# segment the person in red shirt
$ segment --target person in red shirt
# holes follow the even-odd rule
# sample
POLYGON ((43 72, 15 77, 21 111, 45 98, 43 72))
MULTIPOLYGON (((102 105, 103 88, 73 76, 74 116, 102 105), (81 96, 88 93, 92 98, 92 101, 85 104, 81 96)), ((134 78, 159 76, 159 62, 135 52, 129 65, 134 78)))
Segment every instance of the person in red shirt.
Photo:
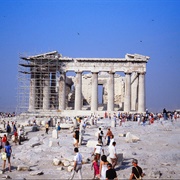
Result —
POLYGON ((5 133, 2 139, 2 146, 4 147, 7 141, 7 137, 5 133))
POLYGON ((16 130, 14 133, 15 140, 14 138, 15 145, 17 145, 18 139, 18 134, 16 130))

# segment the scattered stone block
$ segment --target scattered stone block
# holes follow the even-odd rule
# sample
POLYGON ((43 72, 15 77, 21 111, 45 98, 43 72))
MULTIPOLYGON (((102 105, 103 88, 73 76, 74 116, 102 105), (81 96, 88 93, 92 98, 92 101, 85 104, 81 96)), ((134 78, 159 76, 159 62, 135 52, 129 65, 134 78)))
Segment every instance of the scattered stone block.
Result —
POLYGON ((126 134, 126 140, 125 138, 126 142, 131 143, 132 142, 136 142, 140 140, 140 138, 134 135, 129 132, 126 134))
POLYGON ((70 166, 70 162, 69 161, 65 161, 64 160, 63 165, 66 167, 70 166))
POLYGON ((31 171, 29 174, 32 176, 39 175, 43 175, 44 174, 43 171, 39 170, 37 171, 31 171))
POLYGON ((58 147, 59 146, 59 142, 57 141, 50 140, 49 143, 49 147, 58 147))
POLYGON ((116 121, 115 120, 111 120, 111 126, 112 128, 116 127, 116 121))
POLYGON ((30 169, 30 167, 25 165, 18 165, 17 170, 18 171, 29 171, 30 169))
POLYGON ((74 125, 73 124, 61 123, 60 125, 61 129, 71 129, 69 128, 74 127, 74 125))
POLYGON ((68 172, 71 172, 73 170, 73 166, 69 166, 67 169, 68 172))
POLYGON ((56 129, 55 128, 52 132, 52 138, 57 139, 58 137, 58 133, 56 129))
POLYGON ((56 169, 61 171, 64 170, 64 167, 62 166, 60 167, 59 167, 56 169))
POLYGON ((55 158, 53 160, 53 165, 58 166, 61 162, 59 159, 55 158))

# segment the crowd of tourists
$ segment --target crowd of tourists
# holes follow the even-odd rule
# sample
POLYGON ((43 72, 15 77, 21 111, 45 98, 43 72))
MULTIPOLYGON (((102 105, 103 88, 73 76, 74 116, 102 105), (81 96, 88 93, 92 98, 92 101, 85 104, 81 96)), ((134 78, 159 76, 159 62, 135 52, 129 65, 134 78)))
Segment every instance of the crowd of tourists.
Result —
MULTIPOLYGON (((79 179, 82 179, 82 168, 83 162, 81 153, 79 151, 79 147, 81 144, 81 136, 82 132, 85 133, 86 126, 88 121, 91 120, 93 124, 97 124, 97 122, 104 118, 109 118, 107 119, 116 121, 115 125, 116 124, 122 127, 124 122, 131 121, 137 121, 138 125, 143 124, 141 125, 148 124, 153 124, 155 120, 159 120, 163 118, 165 120, 177 120, 180 116, 180 114, 176 112, 171 113, 167 112, 165 108, 164 108, 162 113, 155 114, 147 112, 144 114, 137 113, 135 114, 118 112, 111 115, 110 113, 105 112, 104 117, 100 117, 99 115, 92 114, 87 117, 75 117, 77 122, 77 127, 74 131, 73 135, 74 143, 73 142, 75 156, 74 157, 74 161, 73 170, 69 179, 73 179, 76 173, 79 175, 79 179)), ((93 179, 118 179, 117 175, 116 170, 118 162, 118 154, 116 148, 115 134, 113 132, 109 127, 105 133, 100 126, 97 133, 97 143, 92 153, 93 161, 92 159, 91 168, 93 171, 93 179)), ((12 148, 8 140, 13 136, 15 145, 21 144, 21 136, 24 132, 23 128, 17 127, 17 121, 3 121, 4 129, 6 130, 6 134, 2 137, 0 137, 0 151, 2 154, 3 165, 2 166, 4 173, 6 168, 6 160, 8 163, 8 167, 10 173, 11 171, 11 160, 12 148)), ((142 177, 145 175, 142 170, 142 168, 138 164, 138 160, 133 158, 132 163, 132 168, 131 173, 129 179, 137 179, 142 177)), ((48 135, 49 129, 52 125, 52 118, 50 118, 45 125, 45 133, 48 135)), ((56 122, 56 129, 58 133, 61 129, 60 122, 56 122)), ((32 125, 36 125, 36 121, 34 120, 32 125)), ((69 117, 65 120, 70 121, 69 117)))
POLYGON ((2 118, 6 118, 15 117, 16 115, 14 111, 13 113, 7 112, 0 112, 0 120, 2 118))
MULTIPOLYGON (((114 135, 110 128, 108 128, 106 133, 104 133, 101 127, 98 128, 97 137, 97 143, 92 153, 93 159, 91 166, 91 170, 93 170, 93 179, 105 179, 109 180, 118 179, 116 171, 116 167, 118 162, 118 154, 116 148, 116 143, 114 135)), ((76 173, 78 174, 79 178, 79 179, 83 179, 82 176, 82 168, 83 162, 81 153, 79 152, 79 148, 80 142, 79 144, 80 134, 80 127, 76 128, 73 135, 74 141, 74 154, 75 152, 73 170, 69 179, 73 179, 76 173)), ((132 171, 130 176, 129 179, 136 179, 144 176, 144 174, 141 167, 138 166, 138 161, 137 159, 133 159, 132 164, 132 171)), ((84 130, 86 126, 82 123, 79 124, 83 124, 83 128, 84 130)))

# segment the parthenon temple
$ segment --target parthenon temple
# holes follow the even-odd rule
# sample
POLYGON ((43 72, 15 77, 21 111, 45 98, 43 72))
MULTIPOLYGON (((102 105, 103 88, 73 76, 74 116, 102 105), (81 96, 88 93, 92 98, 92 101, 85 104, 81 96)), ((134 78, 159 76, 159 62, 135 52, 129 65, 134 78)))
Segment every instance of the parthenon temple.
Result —
POLYGON ((150 60, 148 56, 136 54, 126 54, 124 58, 80 58, 64 57, 56 51, 30 56, 21 56, 19 61, 18 90, 18 107, 20 112, 37 113, 54 112, 58 113, 67 112, 76 112, 87 111, 90 113, 96 113, 108 111, 109 112, 119 111, 126 112, 136 112, 143 113, 145 110, 145 85, 146 63, 150 60))

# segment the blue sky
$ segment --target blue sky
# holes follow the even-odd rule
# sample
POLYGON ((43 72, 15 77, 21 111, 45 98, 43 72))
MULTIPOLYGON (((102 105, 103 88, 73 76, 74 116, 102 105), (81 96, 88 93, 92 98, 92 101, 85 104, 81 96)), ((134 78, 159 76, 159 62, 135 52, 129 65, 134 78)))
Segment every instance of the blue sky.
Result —
POLYGON ((24 0, 0 0, 0 63, 0 82, 1 86, 0 91, 0 111, 12 111, 16 106, 17 73, 19 57, 20 54, 28 55, 32 55, 46 52, 56 50, 64 56, 75 57, 124 57, 126 53, 135 53, 150 56, 150 59, 147 65, 146 82, 146 106, 151 111, 157 112, 161 111, 164 107, 168 110, 180 109, 180 60, 179 56, 180 50, 180 0, 138 0, 84 0, 24 0))

